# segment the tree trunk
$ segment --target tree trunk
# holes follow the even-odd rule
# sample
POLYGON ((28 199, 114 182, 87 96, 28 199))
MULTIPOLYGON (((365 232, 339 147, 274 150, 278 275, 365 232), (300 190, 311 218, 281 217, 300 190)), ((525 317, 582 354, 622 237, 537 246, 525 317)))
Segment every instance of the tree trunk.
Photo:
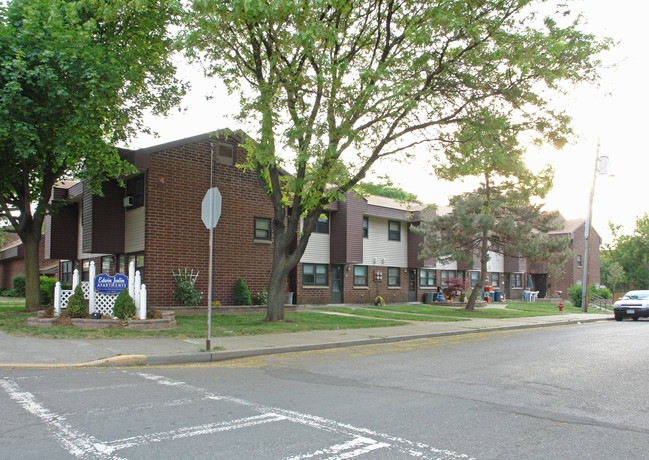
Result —
POLYGON ((275 254, 273 261, 268 290, 268 300, 267 315, 266 320, 274 322, 284 320, 285 290, 287 277, 290 269, 286 270, 288 259, 285 254, 275 254))
POLYGON ((475 309, 475 305, 479 292, 483 289, 485 284, 484 281, 487 272, 488 252, 488 240, 486 232, 483 232, 482 238, 480 255, 481 269, 479 279, 477 284, 473 289, 470 297, 465 308, 467 310, 472 311, 475 309))
POLYGON ((40 307, 40 292, 39 269, 39 245, 41 237, 40 226, 37 231, 31 230, 20 235, 22 241, 24 246, 25 276, 25 285, 26 311, 37 311, 40 307))

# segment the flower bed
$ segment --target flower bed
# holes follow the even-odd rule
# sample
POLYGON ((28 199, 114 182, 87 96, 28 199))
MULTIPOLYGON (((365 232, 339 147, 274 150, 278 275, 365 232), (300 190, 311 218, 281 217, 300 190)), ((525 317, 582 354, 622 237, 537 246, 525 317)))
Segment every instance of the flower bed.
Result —
POLYGON ((49 327, 61 325, 69 325, 74 327, 98 329, 115 328, 123 328, 135 330, 153 330, 170 329, 176 327, 175 311, 166 311, 162 312, 162 318, 158 319, 147 319, 143 320, 135 319, 124 321, 114 318, 89 319, 89 318, 47 317, 45 311, 39 311, 37 317, 30 317, 27 322, 28 326, 45 327, 49 327))

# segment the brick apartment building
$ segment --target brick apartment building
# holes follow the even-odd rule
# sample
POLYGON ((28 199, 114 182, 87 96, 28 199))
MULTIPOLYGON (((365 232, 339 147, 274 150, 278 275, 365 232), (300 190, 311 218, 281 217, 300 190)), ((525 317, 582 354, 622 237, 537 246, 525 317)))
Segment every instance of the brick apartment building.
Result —
MULTIPOLYGON (((210 156, 214 156, 214 184, 222 194, 222 213, 214 234, 213 299, 227 305, 233 303, 233 288, 237 278, 244 278, 252 294, 262 291, 268 282, 272 255, 272 205, 255 172, 241 170, 236 165, 242 162, 245 152, 240 145, 243 134, 223 131, 221 135, 210 133, 135 151, 123 149, 119 153, 138 168, 138 173, 126 178, 126 188, 120 187, 116 181, 105 182, 102 196, 92 195, 83 183, 60 183, 55 187, 53 199, 70 201, 58 213, 46 219, 45 258, 60 260, 59 278, 67 282, 76 267, 87 280, 90 260, 95 261, 98 273, 125 271, 130 260, 134 260, 143 277, 152 307, 176 306, 172 270, 187 268, 198 272, 197 289, 206 293, 208 286, 208 232, 201 219, 201 202, 210 185, 210 156)), ((479 278, 479 264, 465 266, 455 263, 443 266, 417 257, 423 237, 411 231, 427 210, 425 204, 414 202, 405 204, 385 197, 360 197, 348 192, 345 200, 330 204, 320 219, 299 265, 289 276, 287 291, 293 292, 294 303, 371 303, 379 294, 388 302, 422 302, 425 293, 431 293, 451 278, 465 278, 473 285, 479 278)), ((504 258, 493 254, 489 263, 487 279, 490 284, 501 289, 506 298, 520 298, 528 282, 528 274, 533 277, 533 290, 541 290, 549 284, 546 267, 515 258, 504 258)), ((599 279, 598 236, 592 243, 591 261, 599 279)), ((576 229, 569 231, 578 255, 580 240, 576 229)), ((565 275, 576 277, 580 272, 576 268, 565 275)))

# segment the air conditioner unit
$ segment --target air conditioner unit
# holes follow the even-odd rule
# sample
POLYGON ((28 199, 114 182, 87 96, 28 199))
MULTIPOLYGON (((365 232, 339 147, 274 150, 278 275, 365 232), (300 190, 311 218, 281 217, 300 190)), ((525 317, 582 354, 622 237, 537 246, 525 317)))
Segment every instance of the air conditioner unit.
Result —
POLYGON ((125 196, 123 200, 123 206, 126 207, 130 207, 134 205, 134 197, 132 196, 125 196))

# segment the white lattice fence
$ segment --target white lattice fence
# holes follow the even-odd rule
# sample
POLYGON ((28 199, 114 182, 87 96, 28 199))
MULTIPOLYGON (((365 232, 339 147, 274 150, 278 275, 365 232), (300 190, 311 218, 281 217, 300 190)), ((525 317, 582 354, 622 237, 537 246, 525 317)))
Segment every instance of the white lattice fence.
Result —
MULTIPOLYGON (((108 294, 99 293, 95 293, 95 310, 103 315, 113 316, 114 305, 117 296, 108 294)), ((74 292, 73 290, 61 290, 61 308, 66 309, 70 298, 74 292)), ((90 286, 89 282, 82 282, 81 285, 84 296, 84 298, 88 300, 90 296, 90 286)))
MULTIPOLYGON (((74 270, 73 277, 73 286, 80 284, 83 292, 84 298, 89 301, 90 312, 97 312, 102 314, 102 316, 113 316, 114 312, 114 306, 117 295, 96 292, 93 285, 88 282, 79 282, 79 275, 78 270, 74 270)), ((129 263, 129 293, 134 300, 140 319, 146 319, 146 287, 140 283, 140 275, 138 271, 135 271, 134 262, 129 263)), ((55 288, 55 315, 59 315, 61 310, 68 307, 70 297, 74 294, 74 290, 61 290, 61 283, 57 282, 55 288)), ((95 275, 94 262, 90 263, 90 273, 92 279, 95 275)))

